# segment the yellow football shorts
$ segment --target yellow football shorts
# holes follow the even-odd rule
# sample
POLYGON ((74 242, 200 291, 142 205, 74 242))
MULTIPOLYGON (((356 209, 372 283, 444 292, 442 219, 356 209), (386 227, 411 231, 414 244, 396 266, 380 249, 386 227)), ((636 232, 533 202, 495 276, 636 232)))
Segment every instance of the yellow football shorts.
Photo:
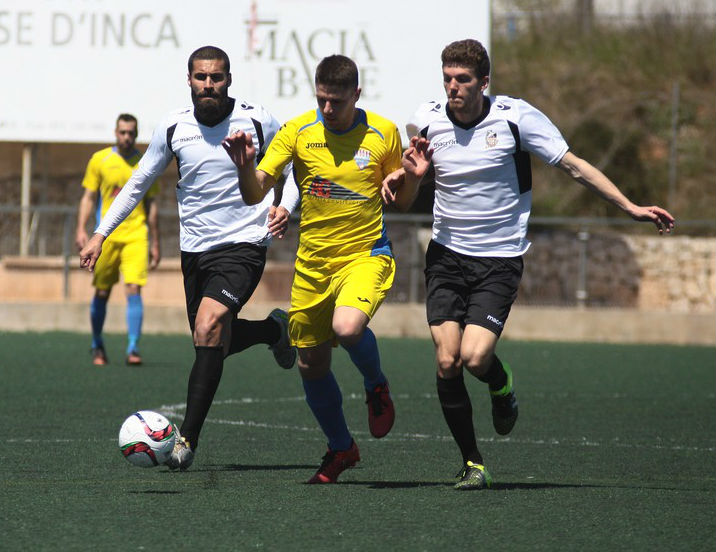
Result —
POLYGON ((149 255, 148 250, 149 245, 147 239, 136 239, 129 242, 105 241, 102 247, 102 252, 95 266, 93 280, 93 286, 98 289, 107 290, 118 282, 120 271, 125 284, 136 284, 142 287, 146 285, 147 279, 149 255))
POLYGON ((360 310, 372 318, 392 285, 395 272, 395 263, 392 257, 384 255, 362 257, 342 263, 336 261, 319 265, 307 265, 297 261, 291 296, 291 307, 289 313, 289 334, 292 344, 300 348, 312 347, 330 340, 335 340, 332 323, 334 309, 339 306, 350 306, 360 310))

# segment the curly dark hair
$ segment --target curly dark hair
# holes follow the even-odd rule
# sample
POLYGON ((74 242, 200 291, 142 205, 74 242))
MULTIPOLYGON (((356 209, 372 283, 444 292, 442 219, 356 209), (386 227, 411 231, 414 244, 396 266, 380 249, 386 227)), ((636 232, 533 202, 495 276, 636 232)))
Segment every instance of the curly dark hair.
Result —
POLYGON ((488 54, 485 48, 479 41, 472 39, 463 40, 452 42, 443 49, 441 56, 443 66, 459 66, 472 68, 477 78, 481 78, 489 75, 490 69, 490 62, 488 54))

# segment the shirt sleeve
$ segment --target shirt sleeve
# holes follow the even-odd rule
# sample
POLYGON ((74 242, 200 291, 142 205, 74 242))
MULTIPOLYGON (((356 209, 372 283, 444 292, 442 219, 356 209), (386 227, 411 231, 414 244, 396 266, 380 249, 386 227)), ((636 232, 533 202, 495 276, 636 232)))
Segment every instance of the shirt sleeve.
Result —
MULTIPOLYGON (((281 199, 279 206, 283 207, 291 214, 299 203, 299 192, 293 176, 292 163, 288 162, 280 173, 285 179, 283 186, 281 199)), ((264 157, 280 128, 280 124, 275 117, 265 111, 264 123, 265 131, 264 133, 265 139, 262 152, 262 158, 264 157)), ((273 177, 277 180, 279 178, 273 177)))
POLYGON ((164 171, 173 157, 172 153, 167 143, 167 125, 166 120, 155 129, 148 148, 138 165, 132 176, 123 187, 102 219, 95 232, 107 236, 126 218, 143 198, 154 182, 164 171))
POLYGON ((154 198, 159 194, 160 188, 160 179, 156 178, 153 182, 149 188, 145 195, 145 198, 150 199, 154 198))
POLYGON ((442 107, 441 104, 436 101, 430 101, 419 106, 406 125, 406 133, 409 138, 419 135, 428 124, 429 122, 429 114, 439 113, 442 107))
POLYGON ((258 165, 257 170, 261 170, 265 172, 276 180, 278 180, 287 164, 292 161, 296 136, 296 125, 290 122, 280 128, 273 139, 267 147, 265 155, 258 165))
POLYGON ((281 200, 279 205, 285 208, 290 213, 292 213, 298 205, 300 199, 300 195, 297 184, 296 184, 293 172, 293 164, 289 162, 286 166, 283 173, 286 177, 283 187, 281 200))
POLYGON ((100 186, 100 161, 98 156, 94 153, 88 163, 84 177, 82 182, 82 186, 87 189, 93 191, 98 191, 100 186))
POLYGON ((534 154, 548 164, 553 165, 559 162, 569 148, 560 131, 544 113, 520 99, 519 104, 519 129, 521 145, 521 149, 534 154))
POLYGON ((387 150, 385 158, 382 164, 383 177, 402 167, 401 166, 402 146, 399 131, 395 125, 391 125, 391 126, 386 134, 386 142, 387 150))

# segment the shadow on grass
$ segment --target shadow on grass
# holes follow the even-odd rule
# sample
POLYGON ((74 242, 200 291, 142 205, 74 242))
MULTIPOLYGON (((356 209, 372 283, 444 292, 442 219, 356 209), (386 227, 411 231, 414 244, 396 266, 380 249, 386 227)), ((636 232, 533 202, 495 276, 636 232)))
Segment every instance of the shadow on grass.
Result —
POLYGON ((182 491, 159 490, 147 490, 141 491, 137 490, 127 491, 127 494, 154 494, 165 495, 182 494, 182 491))
MULTIPOLYGON (((390 489, 430 487, 452 487, 456 483, 443 481, 438 482, 434 481, 339 481, 339 484, 348 485, 362 486, 374 489, 390 489)), ((520 482, 516 483, 494 483, 489 490, 532 490, 547 489, 570 488, 602 488, 613 487, 610 485, 595 485, 551 483, 546 482, 538 483, 527 483, 520 482)))
POLYGON ((262 465, 240 464, 235 464, 213 465, 209 464, 203 469, 191 471, 207 471, 205 472, 214 471, 275 471, 298 470, 306 470, 316 469, 316 464, 311 464, 305 465, 297 464, 293 465, 289 464, 285 465, 262 465))
MULTIPOLYGON (((316 464, 285 464, 281 465, 261 464, 207 464, 202 469, 190 470, 197 473, 208 472, 278 471, 307 470, 311 472, 316 469, 316 464)), ((452 487, 455 482, 447 481, 355 481, 338 480, 340 485, 349 485, 366 487, 372 489, 408 489, 426 487, 452 487)), ((538 482, 496 482, 492 485, 491 490, 501 490, 505 491, 520 490, 526 490, 584 488, 607 488, 614 487, 614 485, 538 482)), ((357 467, 350 471, 359 471, 361 467, 357 467)))

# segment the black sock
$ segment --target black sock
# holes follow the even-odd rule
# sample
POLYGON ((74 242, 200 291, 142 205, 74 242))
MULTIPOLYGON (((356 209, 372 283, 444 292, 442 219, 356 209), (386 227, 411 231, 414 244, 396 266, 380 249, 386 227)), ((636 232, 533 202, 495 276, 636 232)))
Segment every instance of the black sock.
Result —
POLYGON ((196 358, 188 381, 187 404, 185 417, 180 429, 180 434, 189 441, 192 450, 196 449, 200 432, 211 405, 223 372, 223 346, 215 347, 195 346, 196 358))
POLYGON ((242 351, 254 345, 261 343, 271 345, 277 342, 280 337, 280 328, 278 323, 271 318, 261 320, 254 320, 236 319, 232 321, 231 330, 231 338, 229 350, 226 356, 242 351))
POLYGON ((487 372, 482 376, 477 377, 479 380, 488 384, 491 391, 497 391, 503 388, 507 383, 507 375, 500 360, 497 355, 493 355, 493 360, 487 372))
POLYGON ((447 424, 463 456, 463 462, 471 461, 481 464, 483 463, 482 457, 477 447, 473 423, 471 402, 464 383, 463 374, 455 378, 443 379, 437 376, 436 383, 439 400, 447 424))

